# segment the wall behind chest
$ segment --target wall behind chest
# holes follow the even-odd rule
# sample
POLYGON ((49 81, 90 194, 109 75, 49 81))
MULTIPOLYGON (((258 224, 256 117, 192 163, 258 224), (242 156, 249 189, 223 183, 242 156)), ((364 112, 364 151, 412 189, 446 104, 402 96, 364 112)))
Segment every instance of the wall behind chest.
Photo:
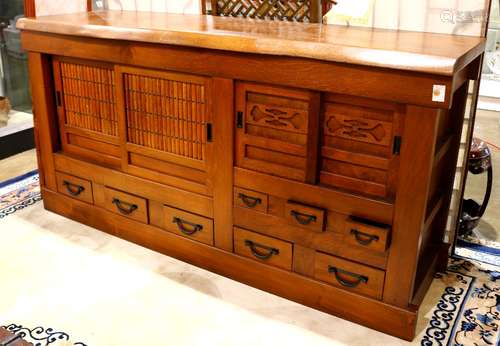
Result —
POLYGON ((338 4, 327 14, 326 21, 330 24, 347 24, 358 26, 365 26, 385 29, 419 31, 462 35, 481 36, 484 31, 490 0, 438 0, 418 1, 396 0, 359 0, 355 2, 347 0, 338 0, 338 4))
MULTIPOLYGON (((201 6, 199 0, 112 0, 93 0, 94 8, 101 8, 114 10, 137 11, 165 12, 176 13, 196 14, 201 13, 201 6)), ((87 0, 74 0, 70 1, 62 0, 37 0, 35 5, 37 16, 72 13, 86 11, 87 0)))
POLYGON ((82 12, 86 11, 87 0, 74 0, 70 1, 62 0, 36 0, 35 3, 36 12, 37 16, 51 15, 60 14, 65 14, 69 13, 82 12))
POLYGON ((128 0, 103 0, 99 1, 95 1, 96 5, 106 9, 116 10, 139 11, 164 12, 174 13, 197 14, 201 13, 200 0, 128 0))

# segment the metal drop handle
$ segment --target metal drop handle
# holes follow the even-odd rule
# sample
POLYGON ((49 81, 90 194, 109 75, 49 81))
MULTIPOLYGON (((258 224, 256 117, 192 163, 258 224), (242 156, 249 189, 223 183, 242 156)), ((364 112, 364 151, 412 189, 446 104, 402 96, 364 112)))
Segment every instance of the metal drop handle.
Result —
POLYGON ((259 198, 252 197, 244 194, 242 193, 241 192, 238 196, 245 205, 250 208, 254 208, 258 205, 262 203, 262 200, 259 198))
POLYGON ((131 214, 138 209, 138 206, 134 204, 130 204, 122 201, 116 198, 114 198, 112 202, 117 208, 119 211, 121 213, 125 215, 129 215, 131 214))
POLYGON ((70 194, 73 196, 79 196, 85 189, 84 187, 79 185, 73 184, 68 181, 64 180, 66 181, 63 181, 63 184, 66 188, 69 194, 70 194))
POLYGON ((245 245, 249 247, 253 255, 257 258, 263 260, 267 260, 274 256, 279 254, 279 250, 275 248, 273 248, 263 245, 256 243, 250 240, 245 240, 245 245), (262 249, 266 251, 267 251, 267 253, 263 253, 258 250, 258 249, 262 249))
POLYGON ((373 235, 361 232, 359 230, 355 229, 351 229, 351 235, 354 235, 355 238, 358 243, 364 246, 368 246, 369 245, 374 241, 378 241, 379 237, 377 235, 373 235))
POLYGON ((172 221, 172 222, 176 224, 179 230, 186 235, 191 236, 198 232, 199 232, 203 229, 202 225, 192 223, 181 219, 182 218, 174 217, 172 221), (187 228, 186 225, 192 227, 192 229, 187 228))
POLYGON ((304 214, 294 210, 293 209, 290 213, 296 220, 299 224, 304 225, 308 225, 312 223, 312 222, 316 222, 317 218, 315 215, 312 215, 304 214))
POLYGON ((367 283, 369 279, 365 276, 364 276, 347 271, 337 268, 333 266, 329 266, 328 268, 328 272, 335 275, 336 280, 343 286, 350 288, 354 288, 358 286, 362 283, 367 283), (355 281, 350 281, 342 278, 340 275, 346 275, 351 277, 355 279, 355 281))

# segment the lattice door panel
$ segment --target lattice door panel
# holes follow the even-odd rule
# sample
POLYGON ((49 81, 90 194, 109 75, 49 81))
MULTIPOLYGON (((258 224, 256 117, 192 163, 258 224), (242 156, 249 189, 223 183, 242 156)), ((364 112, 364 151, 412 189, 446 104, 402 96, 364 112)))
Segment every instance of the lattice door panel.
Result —
POLYGON ((62 61, 59 64, 62 89, 58 96, 64 104, 65 114, 65 124, 71 127, 87 130, 106 135, 117 136, 118 132, 118 127, 115 108, 114 93, 115 86, 114 77, 114 71, 109 68, 62 61))
POLYGON ((180 156, 189 159, 202 161, 206 160, 207 130, 208 123, 211 117, 207 97, 207 80, 203 78, 164 73, 156 74, 130 73, 126 72, 123 76, 127 129, 127 142, 143 147, 180 156))
POLYGON ((305 22, 311 22, 311 0, 216 0, 216 14, 220 16, 225 16, 242 17, 263 19, 305 22))
POLYGON ((109 167, 118 168, 121 164, 119 145, 119 133, 118 110, 116 101, 115 72, 112 64, 98 63, 92 61, 55 56, 53 60, 53 70, 59 126, 61 146, 62 151, 109 167))

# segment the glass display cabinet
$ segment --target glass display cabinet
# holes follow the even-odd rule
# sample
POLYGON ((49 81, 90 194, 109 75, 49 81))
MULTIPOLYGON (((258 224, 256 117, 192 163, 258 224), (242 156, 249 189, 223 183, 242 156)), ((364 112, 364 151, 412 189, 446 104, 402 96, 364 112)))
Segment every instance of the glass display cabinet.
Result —
POLYGON ((27 54, 21 49, 20 38, 20 32, 15 27, 16 21, 24 15, 24 4, 22 0, 0 1, 0 159, 25 151, 34 147, 32 110, 27 69, 27 54))

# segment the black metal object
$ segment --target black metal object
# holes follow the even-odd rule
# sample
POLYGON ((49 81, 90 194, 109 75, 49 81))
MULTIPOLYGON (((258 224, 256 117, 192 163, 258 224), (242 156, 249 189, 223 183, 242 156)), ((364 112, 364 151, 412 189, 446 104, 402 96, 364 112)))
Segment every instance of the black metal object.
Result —
POLYGON ((186 235, 191 236, 197 233, 198 232, 202 231, 203 227, 202 225, 197 224, 189 222, 177 217, 174 217, 172 222, 176 224, 179 230, 186 235), (186 228, 186 224, 187 225, 193 228, 191 229, 186 228))
POLYGON ((358 286, 362 283, 367 283, 369 279, 365 276, 364 276, 347 271, 337 268, 333 266, 329 266, 328 268, 328 272, 335 275, 336 280, 343 286, 350 288, 354 288, 358 286), (345 279, 344 279, 339 275, 344 275, 349 276, 355 279, 357 281, 349 281, 345 279))
POLYGON ((318 218, 314 215, 310 215, 301 213, 294 210, 293 209, 290 213, 296 220, 296 221, 302 225, 308 225, 312 222, 315 222, 317 219, 318 218))
POLYGON ((17 132, 4 136, 0 137, 0 160, 23 152, 35 148, 34 133, 34 128, 30 128, 25 130, 17 132))
POLYGON ((64 182, 63 180, 63 184, 66 188, 68 192, 69 193, 74 196, 79 196, 85 189, 83 186, 77 185, 65 180, 64 182))
POLYGON ((61 107, 62 105, 62 96, 60 91, 56 91, 56 102, 58 107, 61 107))
POLYGON ((493 183, 493 170, 491 156, 491 151, 486 143, 477 138, 473 138, 467 165, 469 172, 475 175, 486 173, 487 175, 487 180, 485 194, 481 204, 471 199, 464 199, 463 202, 458 235, 465 238, 470 236, 472 232, 478 225, 487 208, 491 194, 493 183))
POLYGON ((207 138, 207 142, 212 142, 213 140, 213 127, 212 123, 208 123, 206 124, 207 138))
POLYGON ((243 112, 239 111, 237 113, 237 128, 243 128, 243 112))
POLYGON ((270 247, 256 243, 250 240, 245 240, 245 245, 249 247, 253 255, 257 258, 263 260, 267 260, 274 256, 279 254, 279 250, 275 248, 270 247), (262 249, 266 251, 268 252, 266 253, 262 253, 257 249, 262 249))
POLYGON ((358 243, 362 245, 366 246, 370 245, 373 241, 378 241, 379 239, 378 235, 373 235, 362 232, 356 229, 351 229, 351 235, 354 235, 355 238, 358 243))
POLYGON ((117 208, 120 212, 121 213, 125 215, 129 215, 133 213, 134 211, 138 209, 138 206, 134 204, 130 204, 122 201, 116 198, 115 197, 112 201, 112 202, 117 208))
POLYGON ((249 196, 242 193, 241 192, 238 196, 243 203, 248 207, 250 208, 254 208, 258 205, 262 203, 262 200, 259 198, 249 196))
POLYGON ((394 137, 393 150, 393 154, 396 155, 400 155, 401 146, 402 142, 402 137, 400 136, 396 136, 394 137))

